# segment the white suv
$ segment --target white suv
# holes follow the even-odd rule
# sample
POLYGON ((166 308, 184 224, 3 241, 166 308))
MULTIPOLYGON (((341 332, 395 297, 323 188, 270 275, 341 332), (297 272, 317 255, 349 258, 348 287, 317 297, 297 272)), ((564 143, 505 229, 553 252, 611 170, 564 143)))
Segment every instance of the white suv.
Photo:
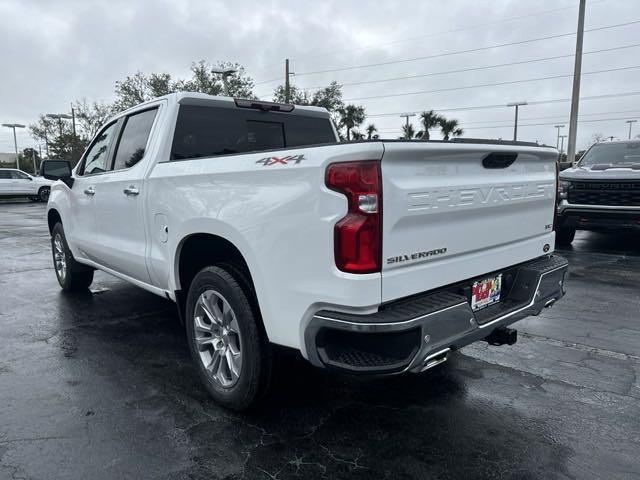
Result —
POLYGON ((0 197, 28 197, 35 201, 39 201, 46 202, 48 199, 51 185, 53 182, 42 177, 35 177, 17 169, 0 168, 0 197))

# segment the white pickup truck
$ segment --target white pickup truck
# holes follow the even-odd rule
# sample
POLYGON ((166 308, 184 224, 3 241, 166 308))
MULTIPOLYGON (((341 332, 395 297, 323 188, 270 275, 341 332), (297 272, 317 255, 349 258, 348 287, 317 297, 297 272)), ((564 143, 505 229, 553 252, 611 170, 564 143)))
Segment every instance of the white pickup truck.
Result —
POLYGON ((556 149, 512 143, 475 142, 371 141, 340 144, 327 110, 180 92, 156 99, 119 114, 99 132, 74 170, 65 161, 44 162, 44 177, 58 181, 52 187, 47 213, 56 275, 64 290, 87 289, 97 268, 177 303, 197 372, 213 397, 226 408, 245 409, 257 401, 269 385, 274 344, 296 349, 315 366, 361 374, 393 374, 423 371, 445 361, 450 352, 482 338, 494 344, 514 343, 516 332, 505 327, 528 315, 535 315, 563 296, 567 261, 553 254, 557 180, 556 149))

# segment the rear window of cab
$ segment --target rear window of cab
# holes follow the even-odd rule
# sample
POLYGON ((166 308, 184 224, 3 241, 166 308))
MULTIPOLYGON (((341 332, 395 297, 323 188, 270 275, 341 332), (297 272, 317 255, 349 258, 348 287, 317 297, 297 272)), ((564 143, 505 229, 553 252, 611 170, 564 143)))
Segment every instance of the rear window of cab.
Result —
POLYGON ((208 106, 180 105, 172 146, 170 160, 190 159, 223 155, 245 153, 329 143, 336 143, 336 139, 330 118, 291 113, 208 106))

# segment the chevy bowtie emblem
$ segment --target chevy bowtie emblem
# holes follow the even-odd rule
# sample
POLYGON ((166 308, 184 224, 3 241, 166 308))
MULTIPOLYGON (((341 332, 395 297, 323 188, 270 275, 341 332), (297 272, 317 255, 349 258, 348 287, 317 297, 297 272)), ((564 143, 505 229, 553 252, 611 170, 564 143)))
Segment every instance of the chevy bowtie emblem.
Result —
POLYGON ((288 165, 292 163, 295 164, 299 164, 302 160, 306 160, 303 154, 298 155, 293 155, 281 157, 275 157, 277 156, 270 157, 266 157, 256 161, 257 164, 261 164, 264 166, 268 166, 277 164, 288 165))

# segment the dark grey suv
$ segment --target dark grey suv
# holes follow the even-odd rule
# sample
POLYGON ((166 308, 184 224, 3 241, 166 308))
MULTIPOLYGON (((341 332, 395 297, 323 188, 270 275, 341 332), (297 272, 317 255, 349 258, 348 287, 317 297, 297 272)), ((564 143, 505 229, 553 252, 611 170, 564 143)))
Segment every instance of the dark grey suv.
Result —
POLYGON ((568 245, 573 241, 576 230, 591 230, 595 231, 627 229, 636 229, 640 232, 640 141, 599 142, 592 146, 575 166, 561 172, 560 176, 556 228, 556 243, 568 245))

